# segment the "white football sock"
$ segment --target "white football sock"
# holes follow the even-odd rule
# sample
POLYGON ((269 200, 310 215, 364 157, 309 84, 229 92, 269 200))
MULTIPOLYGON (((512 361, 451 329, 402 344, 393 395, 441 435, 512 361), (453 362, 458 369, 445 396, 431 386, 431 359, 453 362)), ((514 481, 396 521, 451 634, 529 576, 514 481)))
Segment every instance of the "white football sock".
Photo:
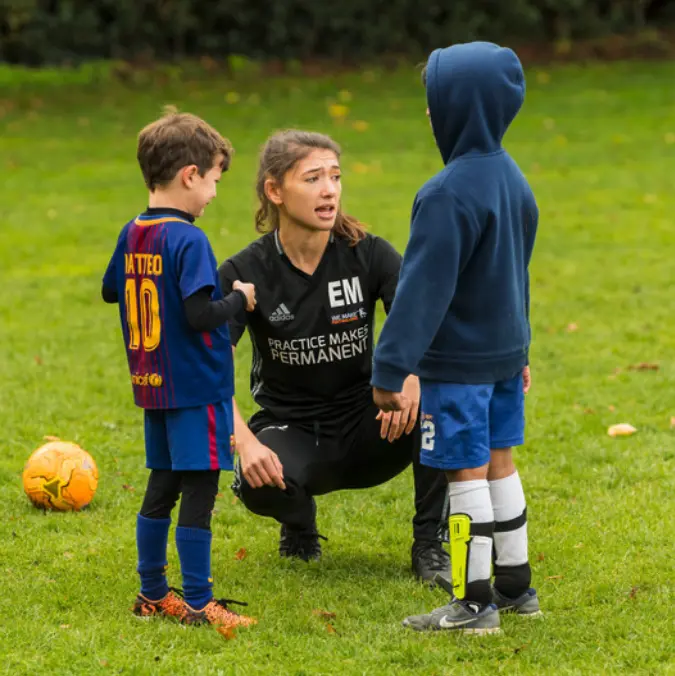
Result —
POLYGON ((458 598, 484 605, 490 602, 490 584, 492 557, 492 531, 494 527, 494 518, 487 479, 461 482, 451 482, 449 489, 450 500, 451 558, 453 581, 458 598), (461 547, 453 549, 453 532, 455 536, 461 529, 468 548, 468 557, 461 547), (470 523, 466 524, 467 516, 470 523))
POLYGON ((494 542, 495 550, 495 563, 500 566, 518 566, 528 562, 528 545, 525 496, 519 474, 515 473, 505 478, 489 482, 489 486, 495 522, 494 542))

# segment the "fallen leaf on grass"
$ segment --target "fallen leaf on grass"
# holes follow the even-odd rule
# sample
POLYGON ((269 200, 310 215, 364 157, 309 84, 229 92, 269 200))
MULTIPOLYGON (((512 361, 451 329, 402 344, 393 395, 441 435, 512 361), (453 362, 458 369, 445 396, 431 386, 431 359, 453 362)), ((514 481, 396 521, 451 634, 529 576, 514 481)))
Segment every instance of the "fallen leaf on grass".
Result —
POLYGON ((514 654, 517 654, 522 651, 526 649, 529 645, 530 644, 524 644, 514 649, 514 654))
POLYGON ((537 558, 538 561, 544 561, 545 559, 545 555, 542 553, 538 553, 537 558))
POLYGON ((347 106, 339 104, 331 104, 328 108, 329 115, 335 120, 340 121, 346 117, 349 112, 349 108, 347 106))
POLYGON ((608 429, 608 435, 612 437, 630 436, 637 432, 637 429, 631 425, 627 423, 620 423, 610 426, 608 429))
POLYGON ((584 544, 580 542, 574 545, 574 548, 577 549, 583 548, 584 544))
POLYGON ((670 425, 671 429, 675 429, 675 416, 672 416, 670 420, 670 425))
POLYGON ((232 640, 236 638, 236 634, 233 627, 223 626, 217 626, 216 631, 226 640, 232 640))
POLYGON ((659 370, 659 364, 657 363, 642 362, 640 363, 627 366, 627 370, 632 371, 655 371, 659 370))
POLYGON ((60 627, 62 629, 69 629, 71 625, 69 624, 61 624, 60 627))
POLYGON ((123 484, 122 487, 122 489, 130 492, 134 492, 135 490, 136 489, 132 486, 127 484, 123 484))
POLYGON ((327 624, 326 627, 327 632, 333 634, 337 634, 337 631, 331 624, 327 624))
POLYGON ((632 587, 630 592, 629 593, 629 598, 631 599, 635 599, 639 588, 638 586, 633 586, 635 587, 632 587))
POLYGON ((336 617, 336 613, 322 610, 318 609, 314 609, 312 612, 313 615, 326 619, 335 619, 336 617))
POLYGON ((247 552, 246 548, 241 547, 235 554, 235 559, 240 561, 247 557, 247 552))
POLYGON ((608 409, 610 412, 614 412, 616 411, 616 407, 614 405, 610 405, 609 404, 608 409))
POLYGON ((34 358, 34 360, 37 365, 41 365, 43 364, 43 360, 42 359, 39 355, 35 355, 34 358))
POLYGON ((578 329, 579 328, 577 323, 573 322, 569 324, 568 323, 567 329, 566 327, 567 332, 576 332, 578 329))
POLYGON ((564 576, 562 575, 555 575, 551 576, 545 577, 545 580, 558 580, 563 579, 564 576))

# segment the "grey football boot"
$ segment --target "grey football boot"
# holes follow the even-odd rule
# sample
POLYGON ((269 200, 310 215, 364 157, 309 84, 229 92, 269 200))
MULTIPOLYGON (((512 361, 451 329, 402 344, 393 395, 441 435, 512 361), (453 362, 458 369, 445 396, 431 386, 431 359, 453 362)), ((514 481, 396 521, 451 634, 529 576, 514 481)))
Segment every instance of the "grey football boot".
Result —
POLYGON ((456 631, 464 634, 483 635, 500 633, 500 624, 499 613, 494 603, 483 607, 461 600, 455 599, 448 604, 426 614, 407 617, 403 622, 403 626, 419 631, 430 631, 447 630, 456 631))
POLYGON ((502 595, 497 589, 493 587, 493 602, 501 612, 512 613, 524 616, 533 617, 538 617, 543 614, 540 608, 538 597, 535 589, 531 588, 526 591, 515 599, 508 598, 502 595))

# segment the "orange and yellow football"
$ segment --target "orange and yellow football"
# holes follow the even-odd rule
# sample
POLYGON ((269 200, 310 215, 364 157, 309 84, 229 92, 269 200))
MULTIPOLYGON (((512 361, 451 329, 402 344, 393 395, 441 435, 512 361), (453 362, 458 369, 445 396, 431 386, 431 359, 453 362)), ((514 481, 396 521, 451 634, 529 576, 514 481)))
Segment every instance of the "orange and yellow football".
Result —
POLYGON ((23 473, 23 486, 27 496, 35 506, 44 509, 63 511, 78 511, 89 505, 95 494, 98 483, 98 469, 91 455, 75 443, 58 440, 52 440, 35 450, 26 462, 23 473))

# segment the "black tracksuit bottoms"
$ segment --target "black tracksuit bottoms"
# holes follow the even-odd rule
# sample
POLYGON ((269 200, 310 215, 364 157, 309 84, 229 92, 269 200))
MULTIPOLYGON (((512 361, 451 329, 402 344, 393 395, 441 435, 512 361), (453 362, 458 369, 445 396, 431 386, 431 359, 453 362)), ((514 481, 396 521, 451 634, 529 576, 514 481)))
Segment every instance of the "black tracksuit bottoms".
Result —
POLYGON ((420 434, 419 423, 410 435, 403 435, 392 443, 380 437, 381 422, 375 419, 379 410, 373 404, 355 412, 349 421, 334 425, 316 423, 302 424, 277 420, 263 410, 253 416, 248 425, 260 441, 277 454, 283 467, 286 490, 267 486, 254 489, 245 481, 237 462, 233 489, 248 509, 259 515, 270 517, 295 529, 314 529, 316 508, 313 497, 344 489, 363 489, 383 484, 399 474, 412 463, 415 489, 415 514, 413 520, 413 536, 415 540, 448 540, 448 525, 447 482, 444 472, 420 465, 420 434))

